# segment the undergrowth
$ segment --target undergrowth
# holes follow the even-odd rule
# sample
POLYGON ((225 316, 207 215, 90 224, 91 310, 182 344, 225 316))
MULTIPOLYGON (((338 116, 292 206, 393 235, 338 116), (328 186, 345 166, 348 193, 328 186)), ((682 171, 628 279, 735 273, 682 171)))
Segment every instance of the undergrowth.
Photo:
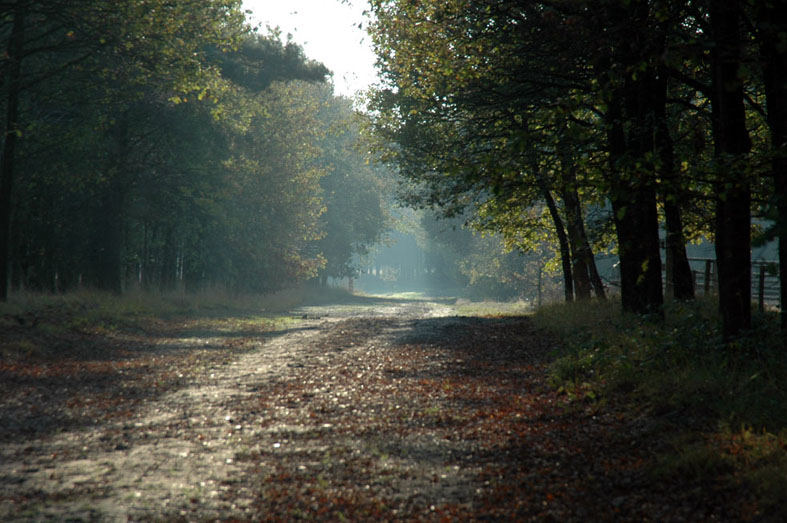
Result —
POLYGON ((666 306, 664 321, 658 321, 621 312, 618 301, 550 305, 535 312, 533 321, 561 339, 561 348, 552 366, 550 379, 553 385, 570 393, 603 402, 613 396, 629 403, 631 409, 654 417, 674 434, 669 451, 662 456, 654 472, 666 478, 672 475, 691 475, 701 479, 720 478, 741 483, 752 489, 767 514, 787 504, 787 353, 779 332, 775 313, 755 313, 752 331, 732 344, 722 344, 715 301, 699 300, 692 303, 671 303, 666 306))

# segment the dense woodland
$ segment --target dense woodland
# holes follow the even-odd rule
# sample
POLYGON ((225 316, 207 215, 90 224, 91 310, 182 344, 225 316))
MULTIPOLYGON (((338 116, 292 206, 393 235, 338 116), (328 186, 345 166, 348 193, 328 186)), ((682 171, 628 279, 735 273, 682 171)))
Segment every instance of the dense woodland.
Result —
POLYGON ((502 233, 511 245, 532 251, 545 217, 551 221, 552 241, 560 247, 567 298, 604 297, 604 288, 594 268, 593 251, 613 247, 619 254, 622 304, 627 311, 660 316, 663 302, 660 230, 666 252, 667 287, 676 299, 690 299, 695 295, 685 249, 688 240, 703 238, 714 241, 718 264, 720 310, 727 339, 751 328, 751 242, 780 238, 782 303, 787 302, 785 266, 787 207, 787 161, 784 148, 787 135, 787 14, 778 1, 679 0, 579 1, 373 0, 371 28, 384 84, 372 96, 373 127, 384 158, 396 164, 412 185, 404 192, 412 204, 440 209, 444 214, 472 213, 477 226, 502 233), (753 236, 752 223, 765 224, 753 236), (608 218, 587 220, 601 211, 608 218))
POLYGON ((780 0, 314 0, 369 4, 367 29, 378 58, 379 83, 356 100, 335 95, 329 70, 275 30, 262 33, 251 28, 239 0, 0 0, 0 462, 0 520, 255 520, 580 520, 783 521, 787 502, 787 311, 752 312, 752 247, 778 243, 781 302, 787 303, 787 11, 780 0), (511 298, 509 303, 360 295, 315 287, 348 277, 397 274, 476 297, 511 298), (687 252, 692 241, 715 248, 718 286, 697 300, 687 252), (388 266, 370 265, 387 249, 388 266))
MULTIPOLYGON (((481 261, 455 260, 467 279, 491 277, 498 284, 517 284, 541 274, 545 249, 558 253, 567 300, 606 296, 593 256, 601 251, 618 253, 623 309, 659 317, 664 299, 662 272, 667 272, 666 291, 677 299, 691 299, 694 292, 685 246, 691 240, 712 240, 717 253, 720 310, 727 339, 751 328, 751 245, 787 235, 787 161, 783 152, 787 129, 787 20, 777 1, 581 1, 371 0, 369 29, 378 57, 381 84, 370 91, 365 116, 355 113, 352 101, 333 95, 327 68, 308 59, 297 45, 251 31, 237 0, 15 1, 1 2, 3 144, 0 213, 0 296, 13 286, 58 292, 85 285, 120 293, 129 287, 198 289, 213 285, 264 293, 305 279, 352 276, 352 260, 381 238, 390 224, 387 208, 392 167, 403 176, 401 196, 406 203, 464 219, 482 231, 502 235, 508 248, 535 255, 536 266, 505 268, 505 263, 525 263, 476 241, 481 261), (506 274, 486 275, 477 269, 497 267, 506 274)), ((781 260, 782 302, 787 300, 786 260, 781 260)))
POLYGON ((351 258, 378 240, 389 225, 381 187, 386 173, 369 161, 360 144, 360 122, 351 100, 333 95, 328 69, 306 58, 300 47, 274 33, 262 36, 249 28, 238 0, 0 1, 0 28, 3 130, 0 257, 0 296, 7 297, 8 287, 60 292, 83 286, 120 293, 129 288, 159 289, 221 287, 239 291, 268 292, 308 279, 351 275, 351 258))

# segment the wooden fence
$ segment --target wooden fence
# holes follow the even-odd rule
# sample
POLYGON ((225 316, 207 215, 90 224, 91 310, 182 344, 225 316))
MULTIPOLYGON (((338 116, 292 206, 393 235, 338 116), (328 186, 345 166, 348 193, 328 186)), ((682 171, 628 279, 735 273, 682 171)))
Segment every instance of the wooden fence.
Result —
MULTIPOLYGON (((761 311, 768 307, 781 308, 780 297, 780 288, 778 267, 778 262, 757 260, 752 263, 752 298, 757 300, 758 306, 761 311)), ((690 263, 694 277, 695 290, 697 294, 714 294, 718 292, 718 284, 716 260, 705 258, 689 258, 690 263)))

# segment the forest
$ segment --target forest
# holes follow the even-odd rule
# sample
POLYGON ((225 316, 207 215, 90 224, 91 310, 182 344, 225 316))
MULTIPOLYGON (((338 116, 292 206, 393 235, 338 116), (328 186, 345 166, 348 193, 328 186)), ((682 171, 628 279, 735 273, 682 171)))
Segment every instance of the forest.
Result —
MULTIPOLYGON (((373 1, 371 30, 383 83, 371 96, 372 124, 379 152, 410 182, 403 198, 413 205, 432 208, 445 215, 470 214, 477 228, 502 234, 511 247, 533 252, 546 230, 561 259, 566 299, 605 298, 605 287, 594 264, 594 253, 611 249, 619 255, 620 294, 624 311, 659 316, 664 302, 664 288, 677 300, 693 299, 695 292, 686 252, 688 241, 713 241, 718 272, 719 310, 726 340, 751 329, 751 246, 779 239, 779 271, 784 271, 787 212, 787 166, 784 149, 787 138, 787 57, 785 12, 777 1, 528 1, 373 1)), ((787 298, 785 273, 781 272, 781 303, 787 298)))
POLYGON ((376 56, 378 82, 352 98, 336 94, 333 73, 278 28, 256 29, 242 0, 0 0, 0 521, 140 521, 784 521, 787 502, 787 216, 787 9, 777 0, 314 0, 366 6, 361 25, 376 56), (763 292, 766 277, 778 287, 766 303, 763 292))
MULTIPOLYGON (((222 287, 247 292, 272 292, 305 280, 356 276, 357 260, 396 226, 390 212, 397 172, 399 202, 459 220, 480 232, 502 238, 506 249, 531 256, 530 262, 500 252, 475 262, 466 246, 463 280, 478 279, 478 267, 498 266, 493 287, 532 279, 551 253, 561 270, 565 299, 604 298, 611 288, 596 268, 596 253, 619 256, 616 286, 625 311, 660 316, 665 293, 680 300, 694 298, 694 283, 686 252, 687 242, 708 241, 715 245, 720 313, 726 339, 751 329, 751 246, 782 239, 787 213, 784 151, 785 136, 784 19, 777 2, 605 2, 601 7, 585 2, 371 1, 368 28, 377 55, 381 82, 367 93, 363 111, 351 100, 332 95, 328 68, 307 58, 295 43, 250 30, 239 2, 9 2, 3 9, 3 142, 0 210, 0 297, 13 288, 62 292, 84 286, 119 293, 128 288, 158 289, 222 287)), ((432 243, 446 243, 446 235, 427 223, 432 243)))
POLYGON ((238 1, 20 1, 0 3, 3 58, 1 65, 3 122, 2 185, 0 192, 0 297, 7 298, 9 288, 61 293, 83 287, 118 293, 131 289, 163 291, 220 287, 239 292, 272 292, 308 279, 349 276, 352 257, 378 241, 389 226, 383 186, 387 172, 361 148, 360 117, 350 99, 333 95, 328 68, 307 58, 299 46, 274 32, 264 35, 252 30, 238 1))

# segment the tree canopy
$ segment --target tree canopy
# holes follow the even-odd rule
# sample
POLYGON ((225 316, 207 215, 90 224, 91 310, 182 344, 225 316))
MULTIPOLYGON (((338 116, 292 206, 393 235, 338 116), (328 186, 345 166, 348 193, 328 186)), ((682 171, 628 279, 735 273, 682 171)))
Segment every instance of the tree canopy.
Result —
POLYGON ((784 140, 774 141, 781 129, 783 73, 772 65, 784 59, 782 41, 787 30, 774 2, 659 0, 585 2, 453 0, 449 1, 373 0, 371 32, 383 81, 370 100, 379 150, 412 182, 408 197, 413 203, 442 209, 446 215, 468 210, 505 235, 521 238, 523 218, 531 208, 549 208, 562 257, 568 298, 585 296, 595 280, 586 213, 603 208, 615 230, 614 248, 620 257, 620 288, 624 310, 659 316, 663 299, 661 237, 665 238, 668 289, 679 300, 693 297, 691 273, 685 251, 686 237, 700 234, 715 241, 719 274, 720 309, 728 340, 749 328, 751 217, 762 216, 770 203, 781 202, 778 223, 786 223, 780 185, 785 169, 779 159, 767 166, 768 158, 783 158, 784 140))
POLYGON ((238 0, 191 1, 48 2, 23 0, 0 3, 0 29, 3 124, 0 259, 2 297, 9 287, 62 291, 85 285, 120 293, 133 287, 168 290, 180 286, 193 290, 217 284, 237 291, 269 292, 327 272, 350 273, 352 256, 381 237, 387 225, 380 192, 375 189, 382 171, 366 163, 367 156, 359 146, 358 116, 346 99, 333 96, 328 68, 308 58, 296 43, 282 41, 276 32, 262 36, 248 28, 238 0))

